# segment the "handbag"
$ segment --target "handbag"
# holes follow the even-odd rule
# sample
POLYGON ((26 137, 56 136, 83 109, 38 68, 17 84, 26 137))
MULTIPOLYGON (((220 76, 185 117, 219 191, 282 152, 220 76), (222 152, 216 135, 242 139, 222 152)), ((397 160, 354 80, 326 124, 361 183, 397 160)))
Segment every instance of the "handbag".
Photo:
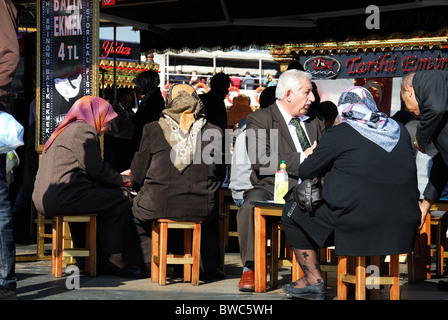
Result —
POLYGON ((5 154, 15 149, 20 146, 24 145, 23 138, 24 133, 24 129, 22 125, 18 122, 16 120, 13 116, 5 112, 0 111, 0 154, 5 154))
POLYGON ((322 194, 323 187, 324 183, 324 178, 318 177, 314 177, 316 178, 303 180, 300 184, 291 189, 291 194, 289 198, 291 198, 291 196, 302 210, 306 210, 308 212, 314 212, 324 201, 322 194))

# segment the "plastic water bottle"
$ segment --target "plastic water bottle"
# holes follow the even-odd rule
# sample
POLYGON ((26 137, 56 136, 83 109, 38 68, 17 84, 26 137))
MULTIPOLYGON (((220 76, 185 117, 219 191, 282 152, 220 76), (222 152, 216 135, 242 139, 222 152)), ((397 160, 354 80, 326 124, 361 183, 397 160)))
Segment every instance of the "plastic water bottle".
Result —
POLYGON ((284 195, 288 192, 288 175, 286 171, 286 164, 284 160, 282 160, 278 171, 276 171, 275 178, 274 203, 285 203, 284 198, 283 200, 284 195))

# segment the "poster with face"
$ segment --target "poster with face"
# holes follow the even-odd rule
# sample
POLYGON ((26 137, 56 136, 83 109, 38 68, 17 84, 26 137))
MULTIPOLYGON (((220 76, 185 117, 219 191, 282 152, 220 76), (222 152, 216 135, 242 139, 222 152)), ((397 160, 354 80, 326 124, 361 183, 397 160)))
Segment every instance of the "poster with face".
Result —
POLYGON ((91 0, 54 0, 50 1, 40 1, 40 101, 37 114, 40 118, 38 133, 38 145, 43 145, 66 114, 76 100, 85 95, 92 95, 96 83, 93 76, 94 61, 95 41, 94 36, 97 32, 97 25, 94 16, 96 1, 91 0))

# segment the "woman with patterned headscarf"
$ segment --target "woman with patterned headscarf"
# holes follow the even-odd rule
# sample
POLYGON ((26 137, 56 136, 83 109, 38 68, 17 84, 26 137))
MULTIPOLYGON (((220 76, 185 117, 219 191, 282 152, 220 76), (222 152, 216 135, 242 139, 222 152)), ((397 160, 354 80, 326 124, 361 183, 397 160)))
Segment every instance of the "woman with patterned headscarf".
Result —
MULTIPOLYGON (((65 117, 55 130, 46 143, 43 150, 42 157, 36 178, 32 198, 37 210, 46 216, 62 215, 76 215, 94 213, 98 213, 98 237, 102 251, 108 259, 104 263, 104 272, 122 276, 137 276, 139 270, 128 268, 123 257, 124 247, 124 233, 127 229, 129 221, 129 199, 123 192, 121 188, 125 182, 129 181, 129 177, 112 170, 107 163, 102 160, 99 142, 99 137, 111 128, 109 122, 117 116, 112 107, 107 101, 98 97, 84 96, 75 102, 65 117)), ((75 244, 81 240, 76 231, 72 230, 72 236, 75 244)))
POLYGON ((353 87, 342 93, 338 105, 341 119, 341 123, 328 129, 311 155, 300 165, 299 176, 302 180, 317 177, 324 177, 323 197, 325 201, 316 211, 310 214, 301 210, 292 199, 285 204, 282 218, 288 243, 292 246, 295 254, 304 272, 304 277, 283 287, 284 291, 290 296, 299 298, 320 299, 325 298, 326 288, 320 269, 316 249, 335 244, 335 255, 358 256, 378 256, 408 253, 414 250, 414 242, 420 222, 419 193, 417 186, 416 165, 413 155, 411 141, 406 129, 379 111, 373 98, 369 91, 362 87, 353 87))
POLYGON ((202 104, 193 87, 187 84, 174 84, 167 93, 167 107, 163 111, 159 121, 147 124, 144 128, 140 147, 131 164, 131 178, 132 186, 138 195, 133 199, 132 209, 141 243, 141 252, 145 263, 149 263, 151 258, 150 231, 152 220, 164 218, 182 221, 189 220, 203 220, 201 242, 201 250, 202 264, 201 275, 202 279, 209 277, 213 278, 222 274, 218 271, 219 261, 219 233, 218 190, 223 181, 218 167, 222 160, 221 155, 221 144, 222 132, 218 127, 208 123, 201 113, 202 104))

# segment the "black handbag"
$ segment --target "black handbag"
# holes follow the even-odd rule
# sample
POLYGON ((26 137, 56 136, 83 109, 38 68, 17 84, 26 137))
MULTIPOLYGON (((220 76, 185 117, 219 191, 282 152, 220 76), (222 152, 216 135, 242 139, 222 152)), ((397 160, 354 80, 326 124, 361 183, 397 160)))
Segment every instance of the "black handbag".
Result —
POLYGON ((322 194, 323 186, 324 182, 324 178, 316 177, 315 178, 303 180, 300 184, 291 189, 290 194, 286 195, 284 199, 291 199, 291 196, 302 210, 306 210, 308 212, 314 212, 324 201, 322 194))

